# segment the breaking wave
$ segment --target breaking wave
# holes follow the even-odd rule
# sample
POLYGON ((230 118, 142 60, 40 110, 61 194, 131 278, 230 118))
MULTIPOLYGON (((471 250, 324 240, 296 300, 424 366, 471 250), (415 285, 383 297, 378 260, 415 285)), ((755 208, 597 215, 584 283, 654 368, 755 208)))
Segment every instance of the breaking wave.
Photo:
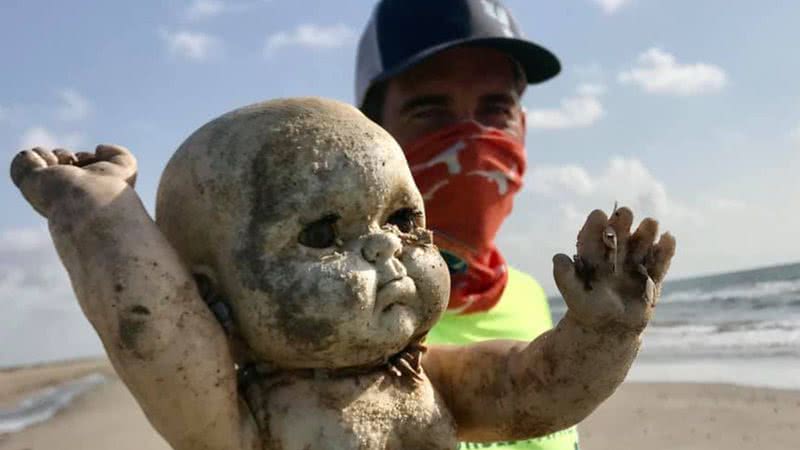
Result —
POLYGON ((665 303, 686 302, 698 302, 740 300, 754 300, 768 298, 783 299, 789 302, 796 302, 800 296, 800 279, 794 280, 766 281, 729 286, 707 291, 700 289, 681 290, 667 293, 660 300, 665 303))
POLYGON ((48 420, 61 410, 65 408, 77 397, 88 392, 107 381, 105 375, 95 373, 55 386, 45 388, 29 396, 10 409, 0 409, 0 433, 11 433, 20 431, 28 427, 48 420))

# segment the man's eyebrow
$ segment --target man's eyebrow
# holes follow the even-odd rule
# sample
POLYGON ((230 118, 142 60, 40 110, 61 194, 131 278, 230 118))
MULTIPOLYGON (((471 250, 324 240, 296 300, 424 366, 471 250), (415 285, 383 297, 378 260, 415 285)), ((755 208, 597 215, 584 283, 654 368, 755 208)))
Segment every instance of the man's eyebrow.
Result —
POLYGON ((401 106, 400 111, 403 114, 422 106, 447 106, 450 102, 448 95, 433 94, 431 95, 423 95, 409 99, 401 106))
POLYGON ((479 98, 479 103, 483 104, 488 103, 498 103, 515 104, 519 102, 519 97, 511 93, 493 93, 484 95, 479 98))

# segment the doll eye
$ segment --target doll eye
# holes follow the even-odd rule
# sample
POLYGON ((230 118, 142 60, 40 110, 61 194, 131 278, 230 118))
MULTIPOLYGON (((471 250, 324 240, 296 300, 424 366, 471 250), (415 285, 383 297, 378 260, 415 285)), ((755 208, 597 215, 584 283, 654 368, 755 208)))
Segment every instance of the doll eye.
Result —
POLYGON ((422 215, 420 211, 410 208, 403 208, 393 213, 386 222, 389 224, 397 226, 400 231, 404 233, 410 233, 418 226, 419 226, 422 215))
POLYGON ((337 236, 335 225, 339 218, 337 215, 332 214, 307 225, 301 232, 298 238, 298 242, 305 246, 319 249, 331 247, 335 244, 337 236))

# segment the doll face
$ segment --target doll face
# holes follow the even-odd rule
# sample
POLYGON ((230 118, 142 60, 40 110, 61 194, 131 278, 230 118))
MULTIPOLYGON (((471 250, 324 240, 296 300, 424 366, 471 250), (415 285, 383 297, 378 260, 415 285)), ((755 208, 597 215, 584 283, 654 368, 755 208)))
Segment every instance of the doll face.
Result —
POLYGON ((251 209, 244 211, 228 248, 217 263, 217 273, 241 333, 257 356, 280 367, 341 367, 368 364, 379 361, 403 349, 414 338, 428 332, 445 308, 449 297, 448 272, 424 225, 423 203, 400 149, 391 139, 356 140, 322 136, 309 146, 293 146, 256 153, 242 186, 251 209))

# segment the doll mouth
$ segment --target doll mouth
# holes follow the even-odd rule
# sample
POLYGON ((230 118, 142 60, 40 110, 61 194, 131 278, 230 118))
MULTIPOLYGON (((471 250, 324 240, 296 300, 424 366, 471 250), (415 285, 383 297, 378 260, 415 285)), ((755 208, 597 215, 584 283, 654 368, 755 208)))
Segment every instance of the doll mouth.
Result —
POLYGON ((399 302, 394 302, 389 304, 383 308, 382 313, 387 313, 391 311, 396 307, 399 306, 404 305, 403 303, 399 302))
POLYGON ((416 291, 416 287, 412 279, 407 276, 402 276, 391 280, 378 287, 378 298, 381 303, 385 302, 385 306, 380 309, 381 312, 388 312, 397 306, 404 306, 408 303, 406 301, 411 296, 415 295, 416 291))
POLYGON ((409 277, 402 275, 398 275, 393 278, 387 281, 386 281, 379 285, 377 291, 379 292, 383 290, 385 288, 391 285, 396 283, 401 282, 407 278, 409 277))

